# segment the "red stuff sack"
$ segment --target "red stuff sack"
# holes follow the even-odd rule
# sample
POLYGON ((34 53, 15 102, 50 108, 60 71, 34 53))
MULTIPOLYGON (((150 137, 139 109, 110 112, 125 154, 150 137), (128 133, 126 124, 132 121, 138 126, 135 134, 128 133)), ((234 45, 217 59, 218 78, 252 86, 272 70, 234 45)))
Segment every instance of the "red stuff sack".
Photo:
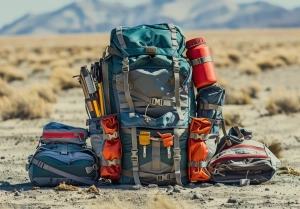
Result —
POLYGON ((114 180, 118 180, 120 178, 121 170, 122 145, 121 144, 119 133, 119 123, 117 119, 117 116, 113 115, 112 116, 108 116, 101 119, 100 122, 102 126, 103 130, 104 139, 102 153, 100 159, 100 177, 102 178, 114 180))
POLYGON ((212 124, 210 120, 206 118, 193 118, 190 127, 190 136, 188 140, 188 173, 189 181, 193 182, 200 181, 205 181, 210 179, 210 174, 206 168, 208 163, 215 153, 217 144, 217 140, 219 139, 219 135, 214 134, 210 134, 212 124))

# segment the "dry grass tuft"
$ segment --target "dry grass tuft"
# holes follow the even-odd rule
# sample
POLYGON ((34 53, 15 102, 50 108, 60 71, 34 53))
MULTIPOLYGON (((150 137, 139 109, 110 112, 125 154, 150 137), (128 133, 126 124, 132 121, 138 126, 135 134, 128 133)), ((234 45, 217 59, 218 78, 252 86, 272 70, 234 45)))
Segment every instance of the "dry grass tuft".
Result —
POLYGON ((0 78, 0 97, 4 96, 8 96, 12 95, 14 90, 13 89, 11 86, 0 78))
POLYGON ((225 99, 225 103, 228 104, 243 105, 248 104, 252 104, 252 100, 248 93, 246 92, 242 89, 237 89, 231 88, 227 93, 225 99))
POLYGON ((71 70, 67 69, 68 68, 56 67, 52 72, 50 77, 50 81, 55 85, 56 85, 62 89, 64 90, 76 87, 80 87, 80 85, 76 78, 74 78, 72 77, 76 74, 71 70))
POLYGON ((84 190, 84 192, 89 193, 100 194, 100 189, 99 189, 95 187, 97 186, 93 185, 91 186, 87 189, 84 190))
POLYGON ((71 185, 67 185, 64 181, 63 183, 61 183, 53 189, 57 190, 55 191, 79 191, 79 188, 71 185))
POLYGON ((300 109, 300 100, 299 95, 297 95, 294 91, 290 90, 286 90, 285 88, 281 87, 276 90, 269 98, 266 105, 266 108, 270 115, 275 115, 279 113, 291 113, 298 112, 300 109))
POLYGON ((267 145, 270 150, 277 158, 281 158, 282 156, 283 147, 282 149, 282 143, 276 140, 271 142, 268 142, 268 140, 262 139, 258 141, 266 144, 267 144, 267 145))
POLYGON ((10 97, 2 97, 0 101, 0 112, 3 120, 14 119, 14 118, 27 119, 31 119, 42 118, 48 116, 49 116, 52 111, 52 107, 51 104, 47 103, 44 99, 40 98, 38 94, 28 91, 20 91, 10 97))
POLYGON ((300 176, 300 172, 293 168, 284 166, 285 167, 281 167, 278 169, 282 172, 280 172, 276 175, 289 174, 297 176, 300 176))
POLYGON ((237 67, 239 71, 243 74, 250 75, 258 75, 261 71, 260 69, 253 61, 249 60, 245 60, 243 61, 239 64, 238 65, 237 67))
POLYGON ((9 82, 11 82, 17 80, 21 80, 21 81, 26 79, 26 75, 25 74, 21 72, 16 70, 15 67, 11 66, 2 66, 0 69, 0 78, 1 78, 6 81, 9 82))
POLYGON ((36 63, 31 66, 32 72, 33 74, 38 73, 42 73, 46 71, 46 66, 44 64, 38 63, 36 63))
POLYGON ((235 126, 243 127, 242 122, 242 117, 240 113, 233 112, 229 113, 230 112, 224 112, 223 116, 224 116, 225 125, 230 127, 235 126))
POLYGON ((47 84, 35 84, 31 85, 30 90, 31 92, 36 93, 43 99, 48 102, 51 103, 55 103, 57 100, 57 95, 59 91, 53 84, 49 83, 47 84))

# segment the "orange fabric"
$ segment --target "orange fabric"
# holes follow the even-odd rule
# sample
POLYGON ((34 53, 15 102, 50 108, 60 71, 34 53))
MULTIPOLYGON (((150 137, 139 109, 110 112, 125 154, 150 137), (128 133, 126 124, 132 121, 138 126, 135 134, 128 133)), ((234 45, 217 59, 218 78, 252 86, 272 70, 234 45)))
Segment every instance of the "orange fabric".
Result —
MULTIPOLYGON (((104 160, 108 160, 110 161, 116 159, 121 159, 122 155, 122 147, 120 139, 120 137, 116 137, 118 138, 113 138, 109 140, 106 140, 103 146, 102 155, 103 153, 104 159, 104 160)), ((121 165, 112 165, 110 166, 100 166, 100 177, 103 178, 114 180, 118 180, 120 178, 121 170, 121 165)), ((116 116, 109 116, 102 119, 101 118, 101 122, 104 132, 107 134, 112 134, 116 132, 120 133, 119 132, 119 124, 116 116)))
POLYGON ((116 116, 109 116, 107 117, 106 117, 102 119, 101 120, 102 126, 104 130, 105 133, 108 134, 112 134, 117 131, 119 131, 119 124, 116 116))
MULTIPOLYGON (((205 141, 204 141, 200 139, 189 138, 188 141, 188 161, 191 162, 198 162, 203 161, 207 158, 208 154, 208 149, 205 141)), ((190 132, 192 133, 205 134, 209 134, 211 129, 211 123, 208 119, 204 118, 193 118, 190 128, 190 132)), ((204 181, 209 179, 211 175, 207 172, 205 168, 198 168, 198 166, 194 167, 189 166, 188 169, 188 174, 189 180, 193 182, 196 181, 204 181)))
POLYGON ((162 134, 158 132, 157 133, 163 140, 164 147, 169 147, 173 145, 173 137, 171 133, 168 133, 162 134))

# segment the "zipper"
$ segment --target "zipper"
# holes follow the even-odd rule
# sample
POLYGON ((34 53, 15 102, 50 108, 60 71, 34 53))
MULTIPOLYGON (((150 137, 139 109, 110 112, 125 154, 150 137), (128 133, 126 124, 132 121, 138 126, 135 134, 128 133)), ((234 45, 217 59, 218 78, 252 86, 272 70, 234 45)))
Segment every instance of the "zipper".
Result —
POLYGON ((266 153, 264 149, 253 147, 252 148, 251 146, 246 149, 245 148, 247 147, 236 148, 237 147, 226 149, 226 151, 223 151, 215 156, 214 158, 217 159, 215 158, 220 158, 228 155, 237 154, 239 154, 235 152, 240 151, 238 150, 249 152, 247 153, 243 153, 246 154, 259 154, 266 155, 266 153), (254 152, 256 153, 253 153, 254 152))
POLYGON ((63 156, 63 155, 56 153, 51 152, 53 151, 44 151, 39 153, 33 158, 39 158, 37 157, 45 156, 50 157, 65 163, 68 164, 70 164, 70 162, 81 160, 86 160, 91 162, 95 162, 95 159, 91 156, 87 154, 83 153, 80 153, 80 152, 74 155, 68 154, 63 156))
POLYGON ((70 138, 75 139, 79 138, 80 141, 85 138, 83 133, 78 133, 70 132, 72 133, 62 132, 47 132, 43 133, 42 139, 43 138, 51 139, 54 138, 70 138))

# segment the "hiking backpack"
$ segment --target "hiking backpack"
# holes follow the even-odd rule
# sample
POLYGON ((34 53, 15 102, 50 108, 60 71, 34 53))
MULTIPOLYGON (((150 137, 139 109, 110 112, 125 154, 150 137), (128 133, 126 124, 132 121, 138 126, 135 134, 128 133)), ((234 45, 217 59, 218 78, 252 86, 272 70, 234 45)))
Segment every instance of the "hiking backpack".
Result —
MULTIPOLYGON (((157 24, 155 25, 142 25, 130 28, 124 27, 118 27, 111 32, 110 43, 100 61, 102 66, 105 107, 107 115, 117 113, 120 126, 120 133, 122 145, 122 172, 119 182, 126 184, 153 184, 164 185, 177 183, 181 185, 188 183, 187 172, 187 142, 189 131, 190 116, 195 116, 195 103, 193 86, 191 80, 191 66, 182 55, 185 49, 185 39, 180 28, 171 24, 157 24)), ((96 143, 97 138, 93 137, 91 143, 96 143)))
POLYGON ((259 184, 268 181, 272 178, 280 164, 280 162, 276 156, 269 150, 266 144, 252 140, 252 132, 238 127, 234 127, 229 130, 228 137, 222 137, 220 144, 220 148, 215 156, 213 157, 208 166, 208 170, 211 174, 211 180, 215 182, 226 183, 238 183, 244 186, 246 181, 252 184, 259 184))

